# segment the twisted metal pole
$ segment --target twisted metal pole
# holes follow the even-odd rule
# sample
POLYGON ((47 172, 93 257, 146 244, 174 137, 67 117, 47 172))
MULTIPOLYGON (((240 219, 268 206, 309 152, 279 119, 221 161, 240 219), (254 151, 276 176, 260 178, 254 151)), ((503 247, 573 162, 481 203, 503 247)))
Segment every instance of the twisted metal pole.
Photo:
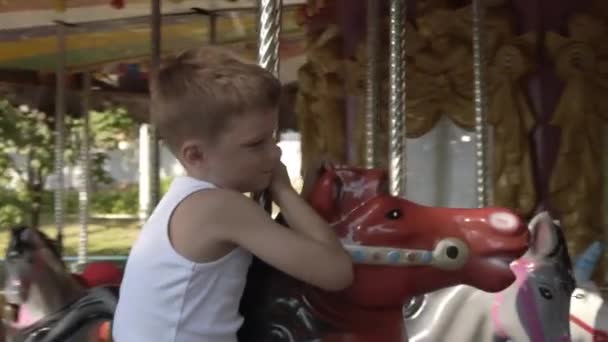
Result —
POLYGON ((90 188, 90 131, 89 116, 91 80, 91 76, 89 72, 84 72, 83 77, 82 113, 83 120, 82 124, 80 153, 81 175, 81 181, 79 195, 79 217, 80 225, 78 254, 78 264, 82 265, 87 262, 88 238, 88 231, 90 188))
MULTIPOLYGON (((279 64, 280 60, 279 53, 282 7, 282 0, 258 0, 258 64, 265 69, 269 71, 278 78, 279 76, 279 64)), ((254 194, 254 198, 270 213, 272 212, 272 204, 269 192, 265 191, 258 194, 254 194)), ((274 138, 278 141, 278 137, 274 138)))
POLYGON ((375 144, 376 134, 376 121, 379 115, 378 106, 378 94, 379 90, 378 67, 379 39, 379 0, 367 0, 367 63, 366 96, 365 129, 365 168, 373 168, 375 165, 375 160, 376 148, 375 144))
POLYGON ((65 97, 66 75, 66 66, 67 62, 66 53, 66 26, 62 23, 57 23, 57 48, 56 73, 55 124, 54 168, 56 179, 54 194, 55 223, 57 231, 57 245, 61 252, 63 245, 64 211, 65 207, 64 198, 64 186, 65 188, 63 173, 64 166, 65 124, 64 120, 66 108, 65 97))
POLYGON ((279 45, 280 41, 282 2, 281 0, 259 0, 258 15, 258 63, 265 69, 271 72, 277 77, 279 76, 279 45))
POLYGON ((390 156, 389 165, 389 171, 390 193, 396 196, 405 196, 406 190, 406 174, 405 170, 406 156, 406 62, 405 54, 406 34, 406 27, 405 23, 406 17, 406 5, 405 0, 390 0, 390 59, 389 74, 390 90, 389 113, 389 152, 390 156))
POLYGON ((473 0, 472 6, 473 28, 473 63, 474 75, 475 139, 475 155, 476 187, 477 207, 484 207, 489 204, 488 175, 487 159, 488 155, 487 151, 488 147, 487 118, 487 104, 485 90, 485 58, 483 48, 483 26, 484 8, 481 0, 473 0))

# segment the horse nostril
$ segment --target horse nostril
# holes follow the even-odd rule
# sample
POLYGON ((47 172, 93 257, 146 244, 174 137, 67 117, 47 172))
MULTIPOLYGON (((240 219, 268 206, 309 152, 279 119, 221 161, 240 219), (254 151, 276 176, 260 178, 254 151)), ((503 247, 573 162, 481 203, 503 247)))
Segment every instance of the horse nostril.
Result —
POLYGON ((446 255, 451 259, 455 259, 458 257, 459 251, 457 247, 455 246, 449 246, 446 251, 446 255))
POLYGON ((491 227, 499 231, 506 232, 514 232, 519 226, 519 221, 518 217, 511 213, 507 212, 498 212, 492 213, 489 217, 489 223, 491 227))

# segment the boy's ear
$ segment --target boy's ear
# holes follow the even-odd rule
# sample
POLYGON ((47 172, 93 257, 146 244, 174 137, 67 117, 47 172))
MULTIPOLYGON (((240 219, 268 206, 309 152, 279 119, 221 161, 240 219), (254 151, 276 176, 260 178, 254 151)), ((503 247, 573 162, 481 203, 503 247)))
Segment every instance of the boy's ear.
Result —
POLYGON ((203 146, 201 142, 197 140, 186 140, 182 145, 180 152, 183 159, 187 164, 192 165, 202 162, 204 159, 205 155, 203 146))

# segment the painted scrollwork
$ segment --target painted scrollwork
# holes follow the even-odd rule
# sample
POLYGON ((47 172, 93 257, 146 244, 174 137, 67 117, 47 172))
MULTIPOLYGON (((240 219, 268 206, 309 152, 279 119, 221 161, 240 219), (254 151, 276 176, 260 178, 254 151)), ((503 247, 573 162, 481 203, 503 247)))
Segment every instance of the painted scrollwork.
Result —
POLYGON ((603 172, 602 167, 602 146, 608 118, 608 49, 602 45, 608 30, 604 22, 586 14, 577 14, 572 16, 569 22, 569 38, 549 32, 546 43, 555 63, 556 73, 564 83, 564 88, 555 110, 551 124, 561 128, 561 141, 556 163, 550 183, 550 195, 553 206, 558 210, 567 235, 571 250, 576 254, 593 241, 606 233, 602 231, 603 172))

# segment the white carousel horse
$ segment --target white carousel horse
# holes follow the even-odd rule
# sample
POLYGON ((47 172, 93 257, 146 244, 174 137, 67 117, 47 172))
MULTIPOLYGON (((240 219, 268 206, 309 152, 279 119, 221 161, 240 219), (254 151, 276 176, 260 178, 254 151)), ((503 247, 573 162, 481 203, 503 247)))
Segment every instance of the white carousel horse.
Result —
POLYGON ((569 316, 569 306, 570 298, 575 286, 570 259, 563 234, 557 222, 553 221, 547 213, 540 213, 530 222, 531 238, 530 249, 525 255, 510 265, 518 280, 502 292, 494 293, 485 292, 468 286, 461 285, 440 290, 413 301, 404 309, 405 321, 411 342, 457 341, 462 342, 496 342, 500 341, 523 342, 547 342, 570 341, 569 316))
POLYGON ((598 288, 590 279, 591 275, 595 268, 604 251, 603 243, 595 242, 583 253, 577 259, 575 263, 575 274, 578 286, 575 290, 571 299, 570 314, 570 326, 572 338, 572 342, 601 342, 608 341, 608 308, 598 288))

